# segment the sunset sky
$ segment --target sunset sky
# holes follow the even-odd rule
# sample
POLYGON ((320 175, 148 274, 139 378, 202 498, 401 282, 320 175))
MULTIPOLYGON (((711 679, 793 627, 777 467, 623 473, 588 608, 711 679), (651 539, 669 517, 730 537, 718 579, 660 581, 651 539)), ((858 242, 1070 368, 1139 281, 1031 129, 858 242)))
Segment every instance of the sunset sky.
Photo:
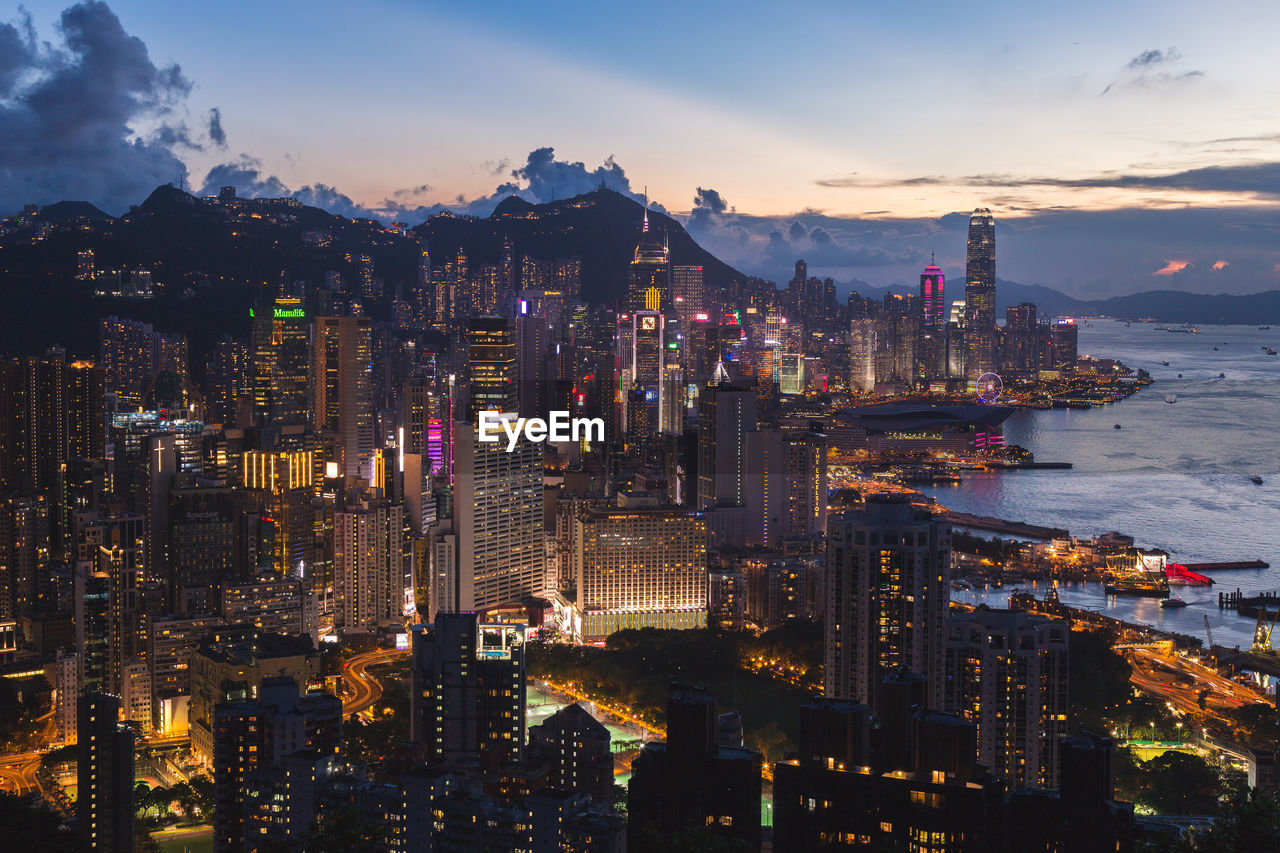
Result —
MULTIPOLYGON (((148 149, 180 161, 190 187, 228 176, 251 191, 325 190, 304 200, 420 218, 440 204, 485 213, 504 183, 536 200, 573 194, 600 181, 642 192, 672 213, 695 213, 694 234, 745 271, 777 276, 786 257, 806 253, 815 272, 880 284, 909 280, 932 248, 954 276, 964 257, 960 212, 990 206, 1001 222, 999 276, 1092 296, 1160 287, 1247 292, 1280 287, 1280 96, 1280 61, 1274 48, 1280 5, 1179 3, 971 4, 582 3, 272 2, 197 4, 128 0, 80 7, 77 35, 68 35, 64 0, 11 6, 0 42, 0 128, 25 133, 46 101, 29 89, 78 60, 141 40, 154 77, 107 67, 95 76, 129 94, 124 106, 85 139, 143 136, 148 149), (116 16, 123 31, 109 44, 95 41, 116 16), (555 155, 535 162, 530 153, 546 147, 555 155)), ((75 155, 40 140, 0 142, 0 202, 8 209, 33 195, 76 192, 75 155), (17 173, 34 159, 46 177, 37 183, 17 173)), ((79 194, 116 214, 136 201, 122 181, 79 194)), ((176 167, 162 158, 148 161, 141 187, 176 167)))

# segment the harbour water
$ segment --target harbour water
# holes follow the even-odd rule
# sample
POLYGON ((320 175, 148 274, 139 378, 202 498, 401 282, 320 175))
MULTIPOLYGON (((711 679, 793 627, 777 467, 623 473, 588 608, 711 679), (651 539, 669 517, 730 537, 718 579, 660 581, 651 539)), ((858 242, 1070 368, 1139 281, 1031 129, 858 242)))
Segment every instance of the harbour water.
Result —
MULTIPOLYGON (((959 485, 922 488, 953 510, 1065 528, 1081 538, 1114 529, 1133 536, 1139 546, 1164 548, 1179 562, 1209 562, 1260 559, 1273 564, 1269 570, 1216 572, 1214 586, 1173 588, 1191 607, 1163 610, 1156 599, 1105 596, 1099 583, 1060 586, 1063 602, 1203 638, 1206 614, 1218 645, 1250 645, 1254 621, 1218 609, 1218 591, 1280 591, 1280 357, 1266 355, 1264 347, 1280 348, 1280 332, 1240 326, 1201 326, 1199 335, 1164 331, 1162 325, 1095 320, 1079 329, 1079 352, 1101 358, 1115 357, 1132 368, 1148 370, 1156 382, 1121 402, 1087 410, 1018 411, 1005 424, 1006 441, 1031 449, 1038 461, 1071 461, 1072 470, 1039 470, 967 475, 959 485), (1255 474, 1265 481, 1258 486, 1249 479, 1255 474)), ((1004 606, 1011 588, 953 593, 959 599, 1004 606)))

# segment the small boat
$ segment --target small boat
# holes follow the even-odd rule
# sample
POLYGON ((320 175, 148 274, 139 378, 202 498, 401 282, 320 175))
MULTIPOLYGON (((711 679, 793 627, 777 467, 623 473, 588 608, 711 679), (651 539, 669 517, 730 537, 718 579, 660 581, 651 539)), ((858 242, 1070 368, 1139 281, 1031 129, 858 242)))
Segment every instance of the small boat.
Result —
POLYGON ((1219 347, 1215 346, 1213 348, 1214 351, 1219 351, 1219 347))
POLYGON ((1122 425, 1118 423, 1114 424, 1114 428, 1118 430, 1122 429, 1122 425))
POLYGON ((1171 364, 1167 361, 1162 359, 1161 364, 1164 366, 1168 366, 1171 364))
POLYGON ((1250 477, 1250 481, 1256 485, 1261 485, 1265 482, 1260 476, 1255 474, 1250 477))
POLYGON ((1274 348, 1266 347, 1265 350, 1266 355, 1271 356, 1276 356, 1277 352, 1274 348))
POLYGON ((1225 379, 1225 373, 1221 372, 1220 372, 1217 378, 1221 379, 1225 379))
POLYGON ((1266 325, 1265 325, 1263 326, 1259 326, 1257 330, 1268 331, 1272 328, 1271 327, 1266 325))
POLYGON ((1177 375, 1179 379, 1183 378, 1183 374, 1181 373, 1180 373, 1177 375))
POLYGON ((1170 598, 1162 601, 1160 606, 1163 608, 1179 608, 1188 606, 1189 603, 1180 598, 1170 598))
POLYGON ((1177 401, 1177 394, 1166 395, 1165 402, 1171 404, 1175 404, 1177 401))

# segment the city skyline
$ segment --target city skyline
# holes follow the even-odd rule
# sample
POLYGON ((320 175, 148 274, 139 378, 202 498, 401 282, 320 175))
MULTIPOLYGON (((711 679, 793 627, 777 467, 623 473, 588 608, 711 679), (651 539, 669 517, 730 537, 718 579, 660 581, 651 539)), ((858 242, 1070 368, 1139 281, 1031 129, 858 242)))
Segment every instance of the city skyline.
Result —
MULTIPOLYGON (((1015 235, 1001 261, 1007 279, 1091 299, 1154 288, 1245 294, 1280 287, 1279 256, 1268 239, 1277 222, 1274 116, 1268 110, 1266 25, 1231 32, 1180 6, 1157 18, 1135 10, 1108 11, 1103 29, 1050 12, 992 9, 983 26, 939 5, 930 10, 935 27, 923 36, 916 21, 882 11, 810 6, 779 18, 748 8, 709 50, 698 39, 724 26, 715 9, 587 14, 571 3, 537 15, 511 4, 461 14, 428 5, 382 2, 353 15, 334 8, 255 10, 247 29, 226 5, 176 19, 148 1, 68 5, 62 0, 15 9, 3 29, 6 149, 0 160, 0 201, 12 214, 24 203, 85 198, 118 215, 160 183, 179 182, 203 192, 234 183, 242 195, 291 195, 335 212, 417 222, 442 207, 483 215, 512 190, 534 202, 567 197, 604 183, 676 213, 702 245, 745 272, 780 281, 796 255, 843 283, 910 284, 931 251, 952 276, 963 261, 963 212, 985 205, 1015 235), (789 40, 801 40, 818 63, 777 61, 789 40)), ((1263 20, 1275 12, 1255 6, 1247 13, 1263 20)))

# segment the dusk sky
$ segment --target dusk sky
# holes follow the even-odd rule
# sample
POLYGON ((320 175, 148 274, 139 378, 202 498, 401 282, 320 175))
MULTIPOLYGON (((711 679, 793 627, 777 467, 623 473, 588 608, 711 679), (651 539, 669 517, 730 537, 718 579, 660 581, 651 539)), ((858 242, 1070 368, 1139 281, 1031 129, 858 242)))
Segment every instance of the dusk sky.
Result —
POLYGON ((81 197, 119 214, 158 183, 183 179, 193 188, 235 183, 243 194, 291 194, 346 214, 366 212, 416 223, 441 205, 483 214, 512 189, 535 201, 576 194, 600 183, 640 194, 683 218, 703 244, 743 271, 785 280, 793 258, 804 256, 816 274, 880 285, 913 281, 932 249, 951 278, 963 276, 963 212, 988 205, 998 216, 999 277, 1093 297, 1160 288, 1242 293, 1280 288, 1280 62, 1274 49, 1280 6, 1273 3, 1080 3, 1043 8, 1038 4, 642 3, 237 2, 198 4, 128 0, 77 6, 39 0, 10 8, 0 39, 0 205, 8 215, 25 203, 81 197))

